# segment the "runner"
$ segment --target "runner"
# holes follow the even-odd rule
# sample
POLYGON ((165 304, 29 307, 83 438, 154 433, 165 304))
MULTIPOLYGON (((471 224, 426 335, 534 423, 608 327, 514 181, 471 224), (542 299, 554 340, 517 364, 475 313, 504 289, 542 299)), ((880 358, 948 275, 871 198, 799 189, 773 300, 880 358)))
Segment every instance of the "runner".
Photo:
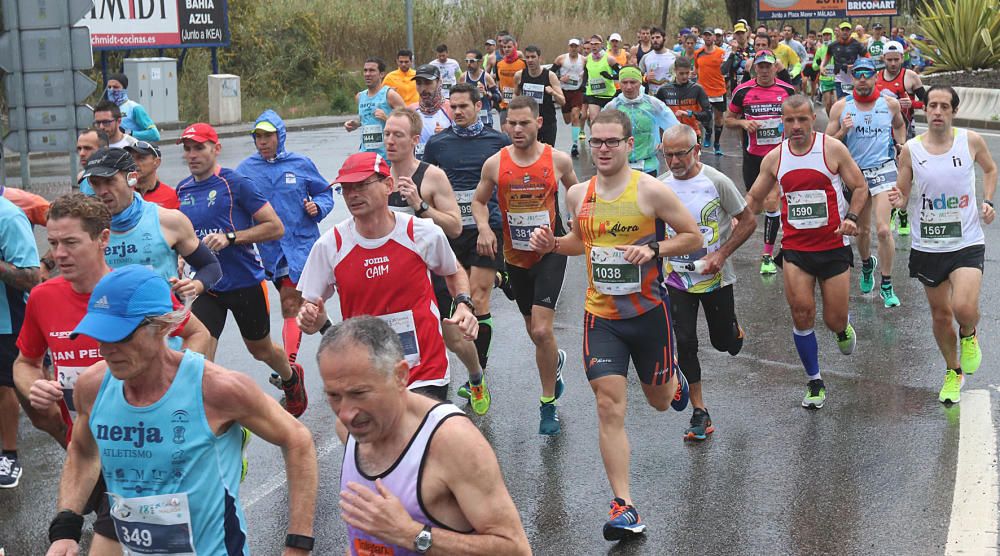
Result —
POLYGON ((623 92, 608 103, 604 110, 618 110, 626 114, 630 120, 634 143, 629 155, 629 167, 649 174, 655 178, 659 174, 659 160, 657 155, 660 149, 662 129, 667 129, 680 124, 673 112, 658 98, 645 94, 642 89, 642 75, 637 68, 629 66, 622 69, 619 74, 623 92))
POLYGON ((479 115, 481 121, 488 127, 493 127, 492 107, 500 102, 501 96, 499 89, 493 76, 482 68, 483 54, 475 49, 467 51, 465 60, 467 67, 462 82, 472 84, 479 89, 483 105, 479 115))
MULTIPOLYGON (((285 150, 287 132, 285 123, 274 110, 265 110, 257 119, 251 133, 257 152, 241 162, 236 171, 240 175, 249 177, 271 205, 288 232, 276 240, 257 242, 256 247, 264 267, 265 274, 278 291, 283 322, 282 335, 283 347, 290 363, 296 363, 302 335, 296 321, 302 302, 301 292, 295 289, 311 247, 320 236, 319 224, 332 210, 334 205, 333 194, 328 181, 320 174, 313 161, 306 156, 285 150)), ((280 388, 280 379, 276 373, 271 374, 271 383, 280 388)))
POLYGON ((160 141, 161 137, 158 129, 142 105, 129 98, 127 90, 129 83, 127 76, 121 73, 114 73, 109 75, 106 81, 105 98, 118 106, 122 115, 121 127, 137 140, 151 142, 160 141))
POLYGON ((748 41, 746 24, 738 23, 734 25, 733 35, 735 44, 731 47, 731 51, 723 66, 722 73, 726 76, 729 90, 735 92, 736 88, 752 78, 750 74, 754 52, 752 46, 748 41))
POLYGON ((593 122, 603 108, 616 95, 615 82, 618 78, 619 64, 608 56, 605 50, 603 37, 595 34, 590 37, 591 52, 585 60, 584 80, 586 84, 584 100, 588 110, 588 120, 592 128, 593 122))
MULTIPOLYGON (((389 210, 388 201, 394 186, 388 164, 376 153, 355 153, 345 161, 335 182, 340 187, 351 216, 323 235, 313 246, 297 287, 305 300, 299 315, 300 329, 309 334, 316 333, 327 320, 324 301, 337 292, 343 320, 364 314, 378 316, 393 328, 406 346, 405 360, 409 368, 405 384, 412 390, 440 400, 447 398, 450 376, 448 359, 439 322, 441 314, 429 273, 444 277, 449 292, 455 297, 456 307, 451 318, 445 319, 445 324, 458 326, 467 340, 475 338, 478 327, 465 273, 461 270, 442 230, 432 221, 389 210)), ((468 117, 478 122, 474 112, 468 117)))
MULTIPOLYGON (((553 330, 555 310, 565 274, 566 257, 554 254, 540 256, 530 249, 529 241, 532 230, 541 226, 552 226, 561 236, 564 232, 558 205, 559 182, 568 188, 577 182, 571 157, 541 142, 537 136, 544 124, 538 105, 529 97, 516 97, 510 104, 508 110, 508 127, 513 144, 499 151, 485 162, 472 204, 472 209, 483 248, 478 249, 480 255, 494 257, 498 255, 498 242, 491 228, 489 202, 498 198, 500 215, 503 225, 502 248, 507 270, 529 337, 535 346, 535 357, 541 383, 539 435, 556 435, 561 429, 555 402, 563 393, 565 385, 561 375, 567 354, 558 348, 553 330)), ((530 58, 531 51, 529 46, 524 53, 530 58)))
POLYGON ((418 159, 422 157, 427 143, 434 135, 451 126, 453 121, 450 100, 443 99, 440 73, 437 67, 429 64, 419 66, 413 79, 416 81, 420 100, 418 104, 407 106, 420 114, 423 120, 423 127, 420 142, 415 148, 415 152, 418 159))
POLYGON ((484 70, 493 77, 496 78, 495 73, 495 64, 498 59, 497 53, 498 47, 496 39, 488 39, 485 41, 484 48, 486 53, 483 64, 484 70))
POLYGON ((622 36, 618 33, 612 33, 609 37, 609 47, 607 52, 608 56, 620 66, 625 66, 628 62, 629 53, 628 49, 622 48, 622 36))
POLYGON ((554 147, 557 135, 556 105, 563 106, 566 102, 557 72, 542 67, 541 51, 537 46, 529 45, 524 50, 524 59, 527 66, 525 70, 515 73, 516 95, 523 95, 533 99, 538 104, 543 123, 538 131, 538 140, 554 147))
POLYGON ((24 212, 13 203, 0 196, 0 488, 16 488, 23 470, 18 455, 18 434, 19 408, 14 379, 13 366, 18 356, 16 341, 24 319, 25 306, 29 291, 41 282, 40 261, 31 224, 24 212))
POLYGON ((644 56, 648 53, 653 50, 651 36, 652 26, 644 25, 639 28, 637 35, 637 44, 630 49, 629 65, 638 66, 644 56))
POLYGON ((585 138, 582 128, 583 89, 584 67, 586 56, 581 56, 580 51, 581 41, 575 37, 568 40, 568 52, 560 55, 556 58, 550 70, 557 73, 566 100, 561 109, 565 123, 571 126, 571 156, 575 157, 579 155, 578 141, 585 138))
POLYGON ((704 90, 712 107, 712 128, 714 132, 714 142, 709 132, 710 127, 706 124, 702 148, 706 150, 714 145, 714 153, 717 157, 722 155, 721 144, 721 135, 724 128, 723 123, 726 106, 726 84, 722 69, 725 58, 724 51, 715 45, 716 39, 711 30, 706 29, 703 35, 705 47, 697 51, 693 62, 700 77, 699 84, 704 90))
POLYGON ((836 100, 836 92, 834 64, 822 64, 822 61, 826 59, 829 46, 832 44, 834 34, 832 28, 824 28, 822 31, 822 42, 818 47, 812 65, 814 71, 818 74, 819 88, 824 108, 828 116, 833 105, 836 100))
POLYGON ((496 71, 498 78, 498 83, 502 96, 498 109, 501 127, 503 131, 506 120, 507 105, 516 93, 517 85, 515 77, 517 73, 527 68, 527 64, 518 50, 514 37, 505 34, 500 40, 499 45, 502 52, 502 57, 498 56, 496 64, 496 71))
POLYGON ((886 66, 883 57, 886 47, 889 42, 888 38, 884 37, 884 26, 880 23, 875 23, 872 27, 872 34, 865 43, 869 55, 874 63, 877 70, 884 70, 886 66))
POLYGON ((162 161, 162 155, 160 149, 151 143, 144 141, 138 141, 133 145, 126 148, 134 161, 138 173, 137 182, 134 188, 136 192, 140 194, 144 201, 157 204, 163 208, 177 210, 180 206, 176 191, 159 180, 158 171, 162 161))
POLYGON ((700 148, 694 131, 683 126, 666 130, 663 140, 663 153, 671 171, 661 179, 678 197, 697 222, 703 237, 703 247, 693 253, 664 259, 665 282, 673 328, 676 336, 678 365, 690 383, 690 399, 693 410, 685 440, 703 440, 715 430, 702 395, 701 367, 698 357, 697 319, 699 303, 704 310, 712 346, 717 350, 735 356, 742 350, 745 335, 736 318, 733 286, 737 278, 728 257, 752 234, 755 227, 754 215, 746 208, 746 202, 732 180, 719 171, 700 162, 700 148))
POLYGON ((826 130, 826 134, 842 141, 848 148, 854 161, 859 165, 867 181, 871 202, 865 204, 859 215, 858 251, 862 261, 859 290, 866 295, 874 289, 874 274, 877 266, 881 274, 880 295, 886 308, 901 305, 892 285, 891 277, 895 253, 895 242, 889 225, 891 217, 891 205, 886 194, 894 187, 898 171, 895 159, 899 145, 905 142, 906 126, 897 100, 881 95, 876 87, 875 66, 871 59, 863 58, 856 61, 851 72, 854 85, 851 96, 839 100, 834 104, 826 130), (878 259, 871 255, 871 228, 873 212, 878 236, 878 259))
MULTIPOLYGON (((683 49, 679 57, 684 57, 690 60, 693 60, 698 49, 698 41, 699 39, 697 35, 690 33, 683 37, 682 41, 683 49)), ((697 74, 692 71, 691 78, 692 82, 697 82, 697 74)))
POLYGON ((529 245, 539 254, 586 255, 588 286, 586 298, 583 356, 587 375, 595 394, 599 423, 599 446, 614 497, 603 533, 605 540, 619 540, 646 530, 630 496, 630 449, 624 424, 627 401, 627 375, 630 359, 634 362, 648 404, 660 412, 672 407, 682 412, 688 404, 688 388, 683 373, 675 367, 670 322, 659 289, 661 274, 657 258, 677 256, 693 252, 703 245, 699 228, 676 195, 656 179, 628 168, 628 153, 633 144, 629 117, 618 110, 606 110, 596 117, 590 141, 597 174, 592 180, 572 186, 565 201, 574 224, 569 234, 556 238, 551 227, 540 227, 533 230, 529 245), (663 239, 657 228, 660 219, 677 232, 674 238, 663 239))
POLYGON ((849 320, 850 268, 854 264, 849 237, 857 234, 858 213, 867 201, 865 178, 845 146, 827 135, 813 131, 815 116, 811 100, 801 94, 783 100, 782 117, 787 137, 764 157, 758 177, 747 195, 748 209, 758 214, 764 202, 774 190, 781 190, 783 242, 777 261, 783 268, 785 294, 792 314, 794 343, 809 380, 802 406, 808 409, 822 409, 826 399, 826 388, 819 369, 818 345, 814 329, 816 312, 815 288, 818 281, 823 303, 823 319, 828 329, 835 333, 839 350, 847 356, 853 352, 857 341, 855 331, 849 320), (853 194, 849 206, 844 197, 844 187, 853 194))
POLYGON ((385 63, 379 58, 373 57, 367 59, 363 66, 363 78, 367 88, 355 94, 355 99, 358 105, 358 119, 345 122, 344 126, 347 132, 352 132, 358 129, 362 130, 361 144, 359 150, 367 152, 376 152, 385 157, 385 147, 382 135, 387 116, 393 109, 405 107, 405 103, 401 95, 396 91, 387 86, 382 84, 385 76, 385 63))
POLYGON ((665 31, 655 26, 651 32, 651 40, 652 50, 645 54, 638 66, 644 75, 649 94, 655 96, 660 88, 668 84, 672 78, 677 55, 666 47, 665 40, 665 31))
POLYGON ((0 185, 0 196, 6 199, 12 203, 24 213, 32 226, 45 226, 50 202, 42 196, 17 188, 0 185))
POLYGON ((673 113, 678 121, 692 128, 701 140, 702 130, 702 123, 706 128, 711 129, 712 115, 712 106, 706 93, 700 84, 692 82, 690 78, 693 66, 692 60, 682 56, 678 58, 674 65, 674 82, 659 89, 656 95, 673 113))
POLYGON ((802 91, 802 71, 809 59, 807 51, 803 44, 795 39, 796 35, 795 28, 791 25, 787 24, 783 26, 781 34, 778 37, 779 40, 774 53, 781 59, 784 59, 781 53, 785 50, 778 46, 783 45, 794 53, 795 57, 788 56, 790 61, 798 58, 798 64, 786 63, 785 65, 789 68, 792 79, 791 84, 797 88, 797 90, 802 91), (795 70, 797 64, 797 72, 795 70))
POLYGON ((402 49, 398 51, 396 59, 397 65, 397 69, 390 72, 383 78, 382 84, 391 88, 397 92, 403 100, 404 104, 408 106, 418 103, 420 99, 414 80, 416 72, 412 68, 413 58, 413 54, 410 50, 402 49))
POLYGON ((109 143, 108 134, 104 132, 101 128, 95 126, 80 132, 77 139, 76 150, 80 169, 76 177, 79 187, 80 193, 89 195, 93 195, 93 190, 90 186, 88 180, 79 180, 82 174, 88 158, 99 149, 108 147, 109 143))
POLYGON ((913 230, 909 265, 910 275, 923 283, 933 319, 933 332, 946 366, 944 382, 939 394, 941 403, 958 403, 966 375, 972 375, 980 366, 982 354, 977 337, 977 326, 980 319, 979 302, 985 258, 985 237, 980 222, 990 225, 996 216, 993 199, 998 182, 998 169, 982 136, 974 131, 952 127, 959 107, 959 98, 953 87, 933 86, 927 93, 928 131, 907 142, 900 153, 897 186, 888 196, 897 209, 909 205, 919 223, 913 230), (983 200, 977 206, 975 164, 983 171, 983 200), (916 195, 910 196, 911 188, 915 188, 916 195), (955 321, 959 326, 956 336, 955 321))
POLYGON ((103 131, 107 134, 108 138, 109 147, 116 148, 123 148, 131 145, 138 141, 134 136, 125 133, 122 127, 122 114, 118 105, 108 100, 102 100, 94 107, 94 117, 93 126, 103 131))
POLYGON ((826 71, 826 66, 832 64, 835 77, 835 87, 837 99, 847 96, 851 90, 853 82, 849 72, 858 58, 867 57, 867 48, 852 36, 851 24, 843 21, 838 27, 838 35, 837 40, 829 45, 826 54, 821 63, 821 72, 826 71))
POLYGON ((430 61, 429 64, 438 67, 441 76, 442 88, 442 95, 444 99, 448 98, 452 87, 458 83, 458 77, 461 75, 462 71, 458 61, 449 57, 449 51, 446 44, 441 44, 435 47, 436 58, 430 61))
MULTIPOLYGON (((745 187, 749 189, 758 178, 764 156, 782 144, 783 133, 782 114, 782 103, 794 93, 794 88, 787 83, 774 79, 777 61, 771 51, 763 50, 755 54, 754 65, 756 77, 739 86, 734 92, 725 119, 726 127, 743 129, 746 147, 743 151, 742 175, 745 187)), ((764 231, 764 251, 759 273, 767 275, 775 274, 777 270, 773 257, 774 247, 781 224, 779 206, 779 191, 769 187, 764 189, 767 196, 762 201, 765 212, 764 231)))
MULTIPOLYGON (((792 78, 782 58, 777 56, 771 48, 771 44, 778 42, 776 38, 773 41, 765 28, 760 28, 761 34, 757 35, 753 42, 755 52, 758 53, 768 50, 776 57, 775 70, 775 76, 777 80, 790 84, 792 78)), ((789 49, 783 49, 787 58, 794 53, 789 49)), ((774 31, 777 38, 777 31, 774 31)), ((757 68, 753 68, 754 73, 757 68)))
POLYGON ((196 299, 192 307, 193 312, 207 327, 212 337, 210 348, 203 353, 212 361, 228 315, 231 311, 248 351, 257 360, 265 363, 282 378, 283 404, 296 418, 305 411, 308 402, 304 382, 304 370, 298 363, 290 363, 285 352, 270 340, 269 305, 264 281, 265 273, 253 244, 279 239, 284 234, 284 227, 275 210, 252 181, 230 169, 221 167, 216 160, 223 149, 216 132, 209 124, 197 123, 186 128, 177 143, 183 143, 184 158, 192 175, 178 183, 177 192, 181 202, 181 210, 190 220, 198 236, 208 248, 216 252, 223 271, 222 279, 196 299))
POLYGON ((322 340, 316 357, 332 411, 347 428, 342 440, 345 444, 340 483, 340 512, 348 528, 349 554, 411 554, 436 553, 531 554, 531 550, 518 513, 505 486, 496 457, 489 443, 457 407, 411 394, 405 389, 407 367, 403 346, 390 326, 376 318, 361 316, 336 325, 322 340), (356 397, 356 390, 363 390, 369 394, 356 397))
POLYGON ((172 310, 169 287, 159 275, 137 264, 109 273, 96 284, 85 316, 70 336, 87 335, 109 357, 81 373, 75 389, 77 424, 63 469, 58 506, 60 510, 50 526, 48 555, 77 555, 85 505, 93 488, 104 478, 114 529, 125 551, 135 553, 249 554, 247 524, 239 499, 240 475, 237 464, 242 456, 243 426, 282 449, 289 488, 287 554, 310 551, 317 482, 316 454, 310 431, 285 413, 244 374, 223 369, 193 351, 179 352, 167 348, 163 338, 187 316, 187 309, 172 310), (118 474, 120 469, 137 469, 138 473, 118 474))

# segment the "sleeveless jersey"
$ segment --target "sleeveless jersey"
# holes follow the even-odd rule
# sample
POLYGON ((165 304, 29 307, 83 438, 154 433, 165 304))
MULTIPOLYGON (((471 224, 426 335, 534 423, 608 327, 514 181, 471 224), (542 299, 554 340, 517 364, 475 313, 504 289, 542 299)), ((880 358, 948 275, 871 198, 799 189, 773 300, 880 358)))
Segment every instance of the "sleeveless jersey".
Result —
POLYGON ((241 470, 242 428, 235 422, 222 434, 216 436, 207 422, 202 391, 204 366, 204 355, 186 351, 169 388, 161 398, 149 406, 135 407, 125 399, 123 384, 107 370, 91 412, 89 425, 101 455, 102 474, 107 484, 112 517, 119 542, 136 554, 249 554, 244 514, 238 500, 241 470))
POLYGON ((611 72, 611 67, 608 61, 608 55, 606 54, 598 61, 594 61, 592 55, 588 55, 585 62, 587 76, 587 80, 585 94, 593 97, 610 98, 615 95, 615 82, 601 75, 602 72, 607 72, 610 76, 611 72))
POLYGON ((752 155, 762 157, 782 143, 783 136, 782 111, 782 102, 794 93, 794 88, 790 85, 779 80, 767 87, 757 85, 756 79, 752 79, 734 89, 733 98, 729 106, 729 110, 734 113, 743 115, 744 119, 753 120, 760 122, 760 126, 755 133, 747 134, 749 138, 747 152, 752 155))
POLYGON ((969 144, 968 130, 955 128, 952 146, 948 152, 938 155, 930 154, 923 145, 922 135, 908 141, 916 195, 910 196, 909 207, 910 215, 919 213, 918 224, 912 227, 912 248, 926 252, 952 252, 974 245, 985 245, 985 237, 981 226, 975 187, 975 167, 969 144))
MULTIPOLYGON (((907 92, 905 86, 905 69, 901 69, 897 76, 890 80, 885 78, 885 69, 876 73, 877 79, 877 88, 881 90, 890 92, 898 99, 909 98, 912 102, 915 98, 907 92)), ((902 114, 907 123, 911 122, 913 117, 913 109, 911 105, 911 108, 905 109, 901 109, 902 114)))
POLYGON ((519 71, 527 69, 527 65, 523 60, 519 59, 511 64, 502 58, 497 62, 496 67, 498 78, 498 86, 500 89, 502 97, 499 107, 500 110, 505 110, 509 101, 513 99, 516 89, 515 75, 519 71))
POLYGON ((421 116, 423 122, 423 126, 421 131, 419 144, 415 148, 415 156, 419 159, 422 157, 425 145, 430 138, 435 135, 435 131, 438 127, 445 129, 452 125, 452 121, 443 107, 432 115, 428 115, 419 111, 416 112, 421 116))
POLYGON ((624 245, 644 245, 657 240, 659 235, 655 218, 643 215, 638 204, 638 183, 642 173, 632 169, 630 180, 625 189, 615 200, 603 200, 596 193, 596 176, 590 180, 587 192, 576 221, 584 242, 587 261, 588 285, 585 306, 586 312, 605 319, 620 320, 636 317, 662 304, 659 288, 661 277, 658 259, 653 259, 642 265, 634 265, 624 260, 623 253, 615 248, 624 245))
MULTIPOLYGON (((390 209, 395 212, 399 212, 415 216, 415 211, 407 202, 398 191, 394 191, 389 195, 388 205, 390 209)), ((421 194, 422 181, 424 177, 427 168, 430 164, 420 161, 417 168, 412 175, 411 178, 417 187, 417 194, 421 194)))
POLYGON ((483 89, 487 93, 481 94, 482 107, 479 114, 480 119, 484 125, 492 127, 492 97, 488 91, 486 79, 486 72, 482 71, 478 79, 471 78, 470 73, 465 71, 463 82, 474 85, 481 84, 483 89))
POLYGON ((582 82, 584 70, 584 56, 578 55, 574 63, 569 53, 563 55, 563 63, 560 68, 559 73, 559 77, 569 76, 569 80, 565 82, 561 82, 562 89, 565 91, 575 91, 580 89, 583 84, 582 82))
MULTIPOLYGON (((420 488, 423 466, 433 436, 444 421, 457 416, 466 417, 461 409, 449 403, 442 402, 431 409, 426 415, 403 452, 389 469, 378 475, 369 475, 360 469, 357 440, 352 436, 348 436, 341 468, 341 490, 346 489, 349 482, 355 482, 377 493, 375 482, 377 479, 398 498, 412 519, 422 524, 454 531, 428 514, 420 494, 420 488)), ((348 537, 351 556, 418 556, 411 545, 403 547, 390 544, 361 530, 348 525, 348 537)))
POLYGON ((646 50, 643 49, 641 43, 636 45, 636 63, 639 64, 642 60, 645 55, 653 51, 650 43, 650 49, 646 50))
POLYGON ((118 268, 131 264, 142 265, 156 272, 165 279, 177 278, 177 254, 165 241, 160 224, 158 205, 135 198, 133 202, 142 203, 142 214, 137 225, 125 232, 118 233, 112 232, 109 240, 109 244, 105 249, 105 257, 108 265, 112 268, 118 268))
POLYGON ((498 187, 498 199, 503 221, 504 245, 504 256, 507 263, 523 268, 531 268, 543 257, 531 249, 528 243, 531 233, 540 226, 549 226, 559 234, 561 226, 557 208, 558 183, 554 169, 552 147, 546 144, 540 157, 529 166, 520 166, 511 157, 509 147, 500 151, 498 187))
POLYGON ((872 109, 868 111, 860 111, 852 94, 846 97, 845 108, 841 118, 841 122, 849 116, 853 119, 854 126, 849 129, 844 141, 848 147, 852 157, 862 170, 878 168, 895 159, 895 152, 892 134, 892 115, 887 102, 883 96, 877 98, 872 109))
POLYGON ((805 155, 797 155, 791 152, 788 140, 782 141, 777 176, 781 193, 781 214, 783 229, 782 248, 799 251, 827 251, 850 245, 848 237, 836 233, 847 211, 847 204, 842 191, 843 186, 840 176, 829 169, 825 157, 825 143, 828 138, 825 134, 814 132, 811 147, 805 155))
POLYGON ((548 69, 543 68, 540 75, 532 77, 527 69, 521 73, 521 88, 524 95, 533 98, 539 106, 539 112, 544 122, 555 122, 556 110, 556 106, 551 94, 545 92, 545 88, 550 85, 550 78, 548 69))
POLYGON ((358 93, 358 110, 361 126, 360 130, 362 134, 360 151, 367 152, 376 152, 385 158, 386 150, 383 135, 385 123, 374 115, 376 109, 382 109, 387 116, 392 110, 387 100, 388 86, 382 86, 375 96, 369 96, 367 88, 358 93))
POLYGON ((618 55, 613 55, 609 49, 606 54, 617 62, 619 66, 623 66, 627 65, 629 53, 626 50, 622 49, 618 55))

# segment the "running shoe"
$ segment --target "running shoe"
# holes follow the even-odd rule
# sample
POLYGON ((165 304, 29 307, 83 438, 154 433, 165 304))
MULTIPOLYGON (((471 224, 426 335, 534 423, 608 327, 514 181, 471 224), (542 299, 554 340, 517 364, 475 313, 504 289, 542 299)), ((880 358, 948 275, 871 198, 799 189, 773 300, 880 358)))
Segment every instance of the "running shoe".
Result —
POLYGON ((746 335, 744 329, 740 326, 738 322, 734 320, 734 326, 736 329, 737 334, 731 346, 729 347, 728 352, 731 356, 735 356, 739 354, 743 347, 746 335))
POLYGON ((706 410, 699 408, 695 408, 690 420, 690 425, 685 434, 684 439, 690 441, 698 441, 705 440, 709 434, 712 434, 715 430, 709 414, 706 410))
POLYGON ((471 399, 470 381, 467 381, 459 387, 456 392, 457 396, 468 400, 471 399))
POLYGON ((250 430, 241 426, 242 440, 241 450, 242 454, 242 467, 240 483, 241 483, 245 480, 248 470, 247 448, 252 438, 252 434, 250 430))
POLYGON ((540 415, 539 434, 551 436, 558 435, 561 429, 560 421, 558 415, 555 403, 540 403, 540 415))
POLYGON ((821 378, 808 381, 807 386, 807 390, 804 398, 802 402, 802 407, 809 409, 819 409, 823 407, 826 397, 825 385, 821 378))
POLYGON ((909 236, 911 228, 909 223, 907 210, 900 210, 897 212, 899 220, 898 232, 900 236, 909 236))
POLYGON ((575 142, 571 147, 571 153, 570 151, 571 156, 575 158, 579 156, 579 150, 578 146, 575 142))
POLYGON ((281 405, 293 416, 297 418, 304 413, 308 405, 308 400, 306 390, 304 386, 304 369, 299 363, 292 363, 291 367, 296 380, 291 385, 283 381, 281 387, 285 394, 281 401, 281 405))
POLYGON ((706 136, 702 144, 702 148, 707 150, 708 149, 712 147, 712 144, 710 139, 706 133, 706 136))
POLYGON ((894 291, 893 287, 890 283, 889 285, 882 285, 880 288, 880 295, 886 308, 896 307, 900 306, 900 301, 894 291))
POLYGON ((515 293, 507 272, 503 271, 497 271, 494 284, 494 288, 500 288, 506 297, 511 301, 515 301, 516 299, 515 293))
POLYGON ((556 373, 555 394, 555 399, 559 399, 565 390, 565 384, 562 372, 567 356, 566 352, 560 348, 558 351, 558 357, 556 373))
POLYGON ((678 386, 672 401, 671 400, 671 405, 674 410, 679 412, 684 410, 687 406, 689 401, 689 384, 684 374, 679 367, 675 366, 675 372, 678 378, 678 386))
POLYGON ((489 390, 485 382, 485 376, 478 385, 470 385, 470 402, 473 410, 476 414, 481 416, 487 413, 491 404, 491 398, 489 390))
POLYGON ((628 536, 641 534, 646 530, 636 509, 633 505, 627 504, 621 498, 614 498, 611 503, 611 508, 609 512, 609 519, 605 524, 603 528, 603 535, 606 541, 618 541, 628 536))
POLYGON ((955 370, 947 369, 944 382, 939 394, 939 402, 947 404, 959 403, 960 399, 960 391, 964 384, 964 374, 957 373, 955 370))
POLYGON ((20 477, 22 473, 22 468, 17 457, 8 454, 4 454, 0 456, 0 488, 14 488, 18 486, 20 477))
POLYGON ((857 340, 855 331, 852 325, 848 323, 847 328, 842 332, 836 334, 836 340, 839 348, 843 355, 848 355, 852 354, 856 346, 857 340))
POLYGON ((760 274, 764 275, 777 274, 777 267, 771 255, 764 254, 762 257, 762 261, 760 269, 760 274))
POLYGON ((282 389, 282 380, 277 372, 272 372, 269 378, 269 382, 278 389, 282 389))
POLYGON ((982 357, 982 353, 978 341, 976 332, 974 331, 973 335, 966 337, 962 337, 960 343, 960 364, 962 369, 965 374, 973 375, 978 369, 981 363, 982 357))
POLYGON ((898 209, 892 207, 890 215, 890 231, 896 231, 897 227, 898 209))
POLYGON ((714 146, 714 154, 717 156, 721 156, 724 154, 723 152, 720 144, 716 143, 714 146))
POLYGON ((872 254, 871 259, 872 263, 871 267, 866 267, 862 261, 860 280, 860 289, 861 293, 866 294, 870 292, 874 289, 874 273, 878 266, 878 259, 872 254))

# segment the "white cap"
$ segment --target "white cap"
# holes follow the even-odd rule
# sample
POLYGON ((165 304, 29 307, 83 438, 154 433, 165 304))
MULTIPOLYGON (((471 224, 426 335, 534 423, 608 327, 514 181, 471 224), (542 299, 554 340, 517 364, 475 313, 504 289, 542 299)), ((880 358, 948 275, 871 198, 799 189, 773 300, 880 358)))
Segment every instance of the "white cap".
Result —
POLYGON ((716 28, 713 33, 716 35, 724 35, 724 31, 720 28, 716 28))
POLYGON ((580 46, 581 43, 579 39, 575 38, 571 38, 568 42, 569 45, 573 45, 580 46))
POLYGON ((889 41, 885 46, 885 53, 904 53, 904 49, 901 43, 897 41, 889 41))
POLYGON ((621 35, 617 33, 612 33, 609 38, 609 41, 613 41, 618 40, 616 41, 621 41, 622 39, 621 35))

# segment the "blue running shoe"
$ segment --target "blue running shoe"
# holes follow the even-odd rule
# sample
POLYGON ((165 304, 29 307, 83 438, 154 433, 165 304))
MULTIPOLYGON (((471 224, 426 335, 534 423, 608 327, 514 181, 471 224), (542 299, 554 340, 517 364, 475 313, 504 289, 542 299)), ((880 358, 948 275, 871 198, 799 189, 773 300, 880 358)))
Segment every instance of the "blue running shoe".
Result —
POLYGON ((671 404, 672 408, 679 412, 685 410, 688 405, 689 399, 689 384, 685 376, 678 366, 675 371, 678 377, 678 387, 671 404))
POLYGON ((540 403, 540 415, 539 434, 549 436, 559 435, 561 427, 555 403, 540 403))
POLYGON ((611 508, 609 512, 610 517, 603 527, 603 535, 606 541, 619 541, 628 536, 642 534, 645 530, 645 526, 642 522, 638 513, 634 506, 627 504, 621 498, 614 498, 611 503, 611 508))
POLYGON ((558 359, 556 373, 555 395, 555 399, 559 399, 565 390, 565 384, 562 373, 563 367, 564 367, 567 355, 564 350, 558 349, 558 359))

